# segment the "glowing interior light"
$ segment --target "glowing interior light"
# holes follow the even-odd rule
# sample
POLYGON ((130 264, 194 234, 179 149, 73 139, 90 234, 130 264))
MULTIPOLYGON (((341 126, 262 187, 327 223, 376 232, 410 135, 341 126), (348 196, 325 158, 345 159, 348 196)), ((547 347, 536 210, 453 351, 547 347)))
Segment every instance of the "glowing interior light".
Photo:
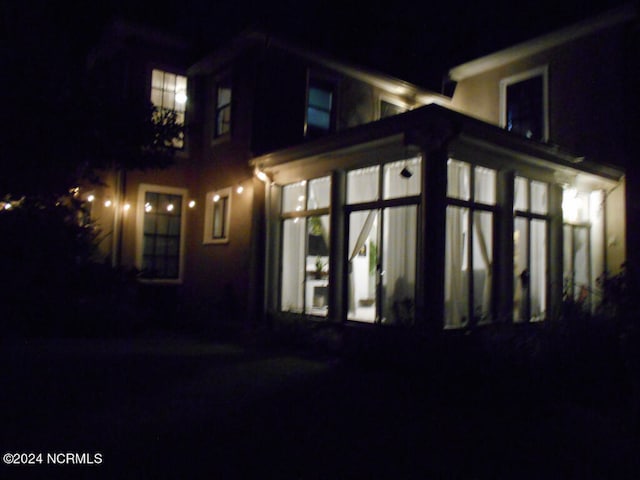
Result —
POLYGON ((220 196, 219 194, 215 194, 213 197, 213 201, 216 202, 218 202, 220 200, 220 196))
POLYGON ((244 187, 242 185, 238 185, 237 190, 236 188, 236 192, 239 194, 242 194, 244 190, 244 187))
POLYGON ((112 206, 112 202, 111 200, 107 200, 104 202, 104 206, 108 208, 112 206))
POLYGON ((6 210, 10 210, 12 208, 12 204, 10 202, 6 202, 8 203, 5 203, 3 208, 6 210))
POLYGON ((190 208, 194 208, 196 204, 197 203, 193 200, 191 200, 190 202, 189 200, 188 207, 190 208))
POLYGON ((302 211, 302 206, 298 205, 296 208, 296 211, 302 211))
POLYGON ((145 203, 145 212, 151 212, 152 210, 152 206, 149 202, 145 203))
POLYGON ((130 210, 131 206, 129 203, 126 203, 123 207, 123 209, 125 212, 130 210))
POLYGON ((170 212, 174 210, 174 205, 172 204, 168 204, 166 208, 167 211, 170 212))
POLYGON ((187 100, 187 96, 185 92, 183 91, 179 91, 181 92, 177 92, 175 96, 175 102, 179 104, 185 104, 187 100))
POLYGON ((87 199, 88 203, 89 201, 90 203, 95 201, 95 196, 93 194, 89 194, 91 195, 88 195, 87 199))
POLYGON ((581 201, 578 197, 577 189, 572 188, 564 190, 563 194, 562 209, 564 218, 570 222, 575 222, 578 218, 578 213, 581 206, 581 201))

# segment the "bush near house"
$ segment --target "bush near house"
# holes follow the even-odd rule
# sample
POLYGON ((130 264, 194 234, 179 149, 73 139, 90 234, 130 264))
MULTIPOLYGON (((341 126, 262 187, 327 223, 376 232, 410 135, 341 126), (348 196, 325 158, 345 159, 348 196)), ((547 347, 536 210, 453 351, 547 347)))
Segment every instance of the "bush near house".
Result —
POLYGON ((83 224, 79 219, 83 214, 81 205, 70 196, 59 200, 45 201, 25 198, 12 208, 0 210, 0 237, 2 241, 0 252, 0 274, 3 279, 0 307, 0 324, 2 335, 49 336, 97 336, 127 334, 139 327, 139 315, 134 278, 95 261, 94 255, 98 231, 90 224, 83 224))

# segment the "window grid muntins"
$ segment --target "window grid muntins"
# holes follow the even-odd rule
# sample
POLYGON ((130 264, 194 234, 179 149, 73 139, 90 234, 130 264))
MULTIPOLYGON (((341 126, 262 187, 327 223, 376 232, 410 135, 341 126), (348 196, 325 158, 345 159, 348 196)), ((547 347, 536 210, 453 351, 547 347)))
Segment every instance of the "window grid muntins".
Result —
POLYGON ((328 311, 329 235, 330 177, 322 177, 317 179, 305 180, 284 186, 282 192, 282 239, 281 284, 280 298, 281 310, 326 317, 328 311))
POLYGON ((142 276, 146 278, 165 279, 177 279, 179 274, 181 230, 182 196, 152 192, 146 192, 144 208, 142 270, 142 276))
POLYGON ((489 322, 492 316, 493 262, 494 215, 496 210, 496 171, 491 169, 452 159, 447 161, 447 189, 445 271, 445 328, 458 328, 480 323, 489 322))
MULTIPOLYGON (((162 71, 163 70, 153 69, 152 74, 151 91, 150 98, 152 105, 157 109, 154 113, 154 121, 159 122, 163 122, 163 118, 170 112, 175 112, 175 123, 180 126, 184 126, 187 97, 187 78, 184 76, 162 71)), ((182 148, 184 144, 183 133, 181 132, 179 136, 173 139, 173 146, 177 148, 182 148)))

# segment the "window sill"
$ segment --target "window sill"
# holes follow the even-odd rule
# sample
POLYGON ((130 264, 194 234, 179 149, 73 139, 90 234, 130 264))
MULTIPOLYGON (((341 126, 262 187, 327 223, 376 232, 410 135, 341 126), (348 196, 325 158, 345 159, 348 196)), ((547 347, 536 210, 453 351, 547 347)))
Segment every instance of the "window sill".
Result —
POLYGON ((211 141, 211 147, 216 146, 222 144, 227 143, 231 141, 231 133, 227 133, 223 135, 215 138, 211 141))

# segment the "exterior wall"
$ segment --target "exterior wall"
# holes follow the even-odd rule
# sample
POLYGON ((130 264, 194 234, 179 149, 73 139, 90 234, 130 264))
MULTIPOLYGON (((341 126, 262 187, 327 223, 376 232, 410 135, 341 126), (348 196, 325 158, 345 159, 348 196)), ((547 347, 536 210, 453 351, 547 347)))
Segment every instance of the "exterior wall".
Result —
POLYGON ((500 80, 539 67, 548 66, 549 118, 549 141, 579 154, 583 154, 596 161, 624 165, 624 149, 623 126, 625 97, 624 89, 626 40, 624 28, 619 27, 608 29, 537 54, 462 80, 457 85, 452 103, 452 108, 498 126, 500 117, 500 80))

